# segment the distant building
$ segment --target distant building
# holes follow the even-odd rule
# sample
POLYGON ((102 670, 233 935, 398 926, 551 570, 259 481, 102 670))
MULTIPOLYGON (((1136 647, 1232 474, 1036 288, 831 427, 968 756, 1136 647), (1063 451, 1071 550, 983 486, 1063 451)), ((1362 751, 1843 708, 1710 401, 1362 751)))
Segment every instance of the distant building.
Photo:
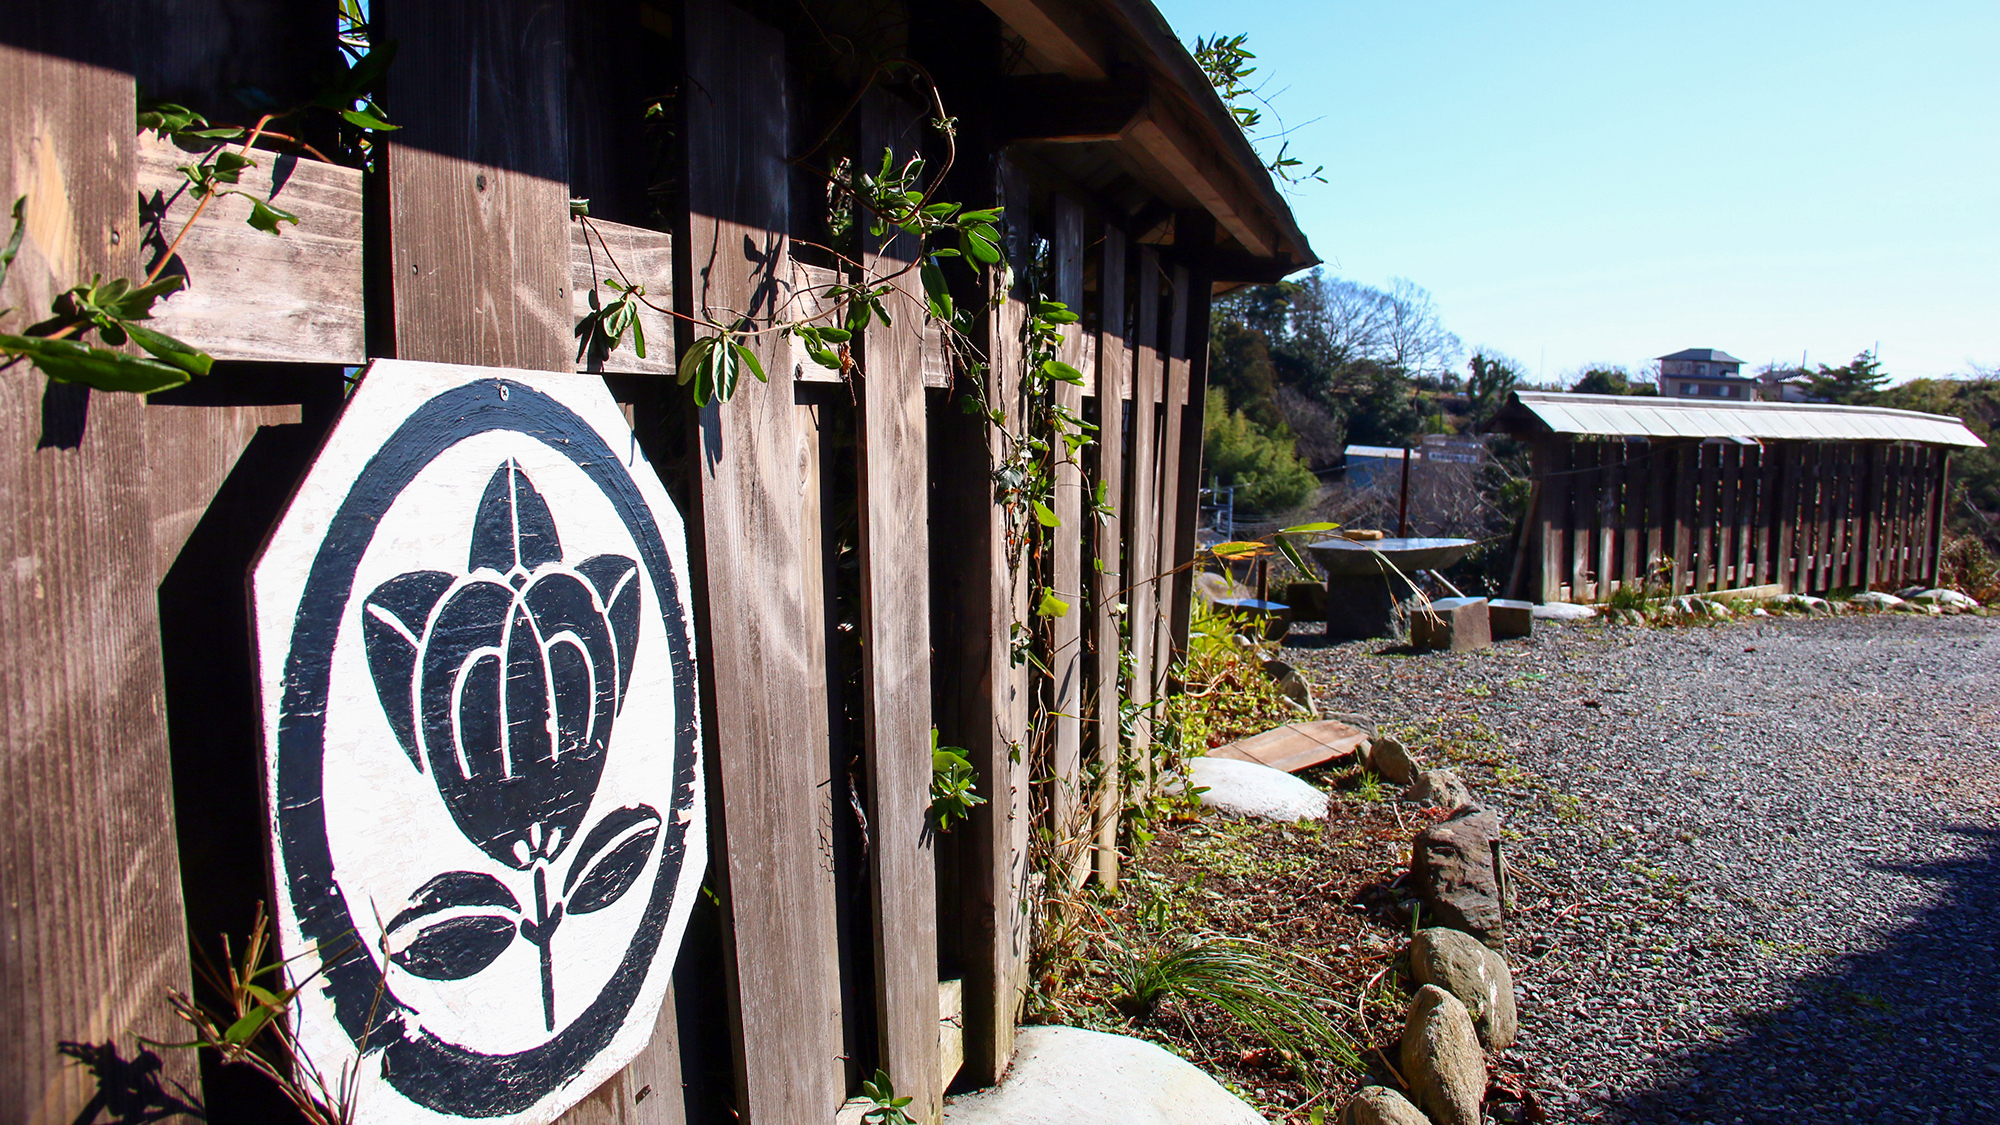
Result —
POLYGON ((1687 349, 1660 357, 1659 391, 1663 396, 1681 398, 1715 398, 1742 401, 1757 400, 1760 384, 1756 378, 1742 376, 1740 372, 1743 361, 1717 349, 1687 349))

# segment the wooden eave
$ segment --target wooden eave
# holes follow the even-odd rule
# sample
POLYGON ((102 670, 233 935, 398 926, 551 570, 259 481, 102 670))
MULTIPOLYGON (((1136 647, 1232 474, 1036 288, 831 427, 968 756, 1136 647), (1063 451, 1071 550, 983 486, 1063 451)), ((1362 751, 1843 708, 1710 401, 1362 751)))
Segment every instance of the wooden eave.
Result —
POLYGON ((1216 220, 1216 244, 1207 264, 1217 282, 1271 281, 1319 263, 1275 182, 1193 59, 1149 0, 982 0, 1028 46, 1027 59, 1083 89, 1106 90, 1093 104, 1092 120, 1074 129, 1027 129, 1017 142, 1044 148, 1043 157, 1077 181, 1104 183, 1099 198, 1130 197, 1133 191, 1103 181, 1110 165, 1143 189, 1143 194, 1178 209, 1204 210, 1216 220), (1130 101, 1129 116, 1118 110, 1130 101), (1123 117, 1107 125, 1106 115, 1123 117))

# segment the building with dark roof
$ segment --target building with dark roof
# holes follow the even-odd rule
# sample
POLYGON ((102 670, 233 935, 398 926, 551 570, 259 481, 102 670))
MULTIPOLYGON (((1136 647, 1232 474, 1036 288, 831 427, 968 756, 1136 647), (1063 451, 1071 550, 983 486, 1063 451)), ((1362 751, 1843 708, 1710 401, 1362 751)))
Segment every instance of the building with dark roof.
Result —
POLYGON ((1759 382, 1754 378, 1741 376, 1740 371, 1743 361, 1718 349, 1692 348, 1660 357, 1659 392, 1665 397, 1698 398, 1750 401, 1758 398, 1759 382))

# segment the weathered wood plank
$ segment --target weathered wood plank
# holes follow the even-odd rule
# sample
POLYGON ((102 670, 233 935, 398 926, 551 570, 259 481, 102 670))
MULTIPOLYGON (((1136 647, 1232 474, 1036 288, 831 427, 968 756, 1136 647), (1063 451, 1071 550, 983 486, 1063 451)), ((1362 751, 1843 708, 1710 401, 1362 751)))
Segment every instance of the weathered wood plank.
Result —
POLYGON ((1669 525, 1673 455, 1671 447, 1657 440, 1648 441, 1641 463, 1648 488, 1644 500, 1643 579, 1649 584, 1655 581, 1672 545, 1666 530, 1669 525))
POLYGON ((1130 518, 1125 522, 1126 555, 1132 575, 1128 582, 1129 626, 1135 664, 1129 688, 1132 700, 1143 709, 1135 730, 1133 751, 1141 788, 1149 789, 1152 781, 1151 734, 1154 716, 1152 705, 1161 698, 1154 673, 1160 589, 1159 490, 1160 428, 1164 373, 1159 344, 1159 275, 1157 250, 1141 245, 1132 284, 1136 298, 1136 334, 1129 502, 1130 518))
MULTIPOLYGON (((188 277, 186 288, 156 307, 156 327, 224 360, 293 361, 358 365, 365 361, 361 171, 260 149, 250 154, 258 166, 245 171, 241 187, 300 217, 276 236, 249 227, 250 200, 232 194, 212 200, 164 272, 188 277)), ((148 269, 184 229, 198 203, 178 167, 195 163, 203 154, 186 152, 148 132, 137 137, 138 183, 145 228, 145 256, 148 269)))
POLYGON ((1636 588, 1641 582, 1646 569, 1641 554, 1647 515, 1647 493, 1646 482, 1649 459, 1642 446, 1628 442, 1621 444, 1621 492, 1618 510, 1620 534, 1619 559, 1619 578, 1622 586, 1636 588))
MULTIPOLYGON (((921 352, 924 296, 915 272, 899 276, 887 303, 895 323, 870 327, 865 334, 865 376, 861 379, 859 472, 862 650, 862 712, 870 805, 876 1020, 879 1060, 900 1093, 914 1098, 907 1111, 919 1122, 935 1121, 941 1113, 935 860, 926 821, 932 775, 928 558, 928 456, 921 352)), ((861 151, 894 150, 901 161, 915 153, 923 116, 879 92, 862 105, 861 151)), ((916 257, 915 238, 905 235, 864 251, 864 269, 877 277, 894 273, 916 257)))
POLYGON ((1717 446, 1717 452, 1721 454, 1716 566, 1719 589, 1749 584, 1739 579, 1738 573, 1734 568, 1738 545, 1741 539, 1737 525, 1742 474, 1742 447, 1734 445, 1717 446))
POLYGON ((1672 527, 1673 557, 1673 594, 1677 595, 1694 588, 1693 551, 1696 531, 1697 499, 1700 476, 1700 446, 1698 442, 1689 442, 1678 446, 1674 460, 1674 506, 1672 527))
POLYGON ((1569 546, 1568 575, 1571 601, 1581 603, 1591 601, 1589 568, 1592 555, 1594 521, 1599 474, 1601 467, 1601 443, 1592 441, 1572 443, 1571 494, 1566 520, 1569 546))
POLYGON ((1116 887, 1119 871, 1117 833, 1121 808, 1121 618, 1118 612, 1129 573, 1123 549, 1123 527, 1126 520, 1125 481, 1124 401, 1119 389, 1129 384, 1133 352, 1125 338, 1126 246, 1123 231, 1108 224, 1103 227, 1102 256, 1099 278, 1099 326, 1096 379, 1099 428, 1091 487, 1101 489, 1112 512, 1092 523, 1093 555, 1097 565, 1093 580, 1092 619, 1095 694, 1091 714, 1099 776, 1095 815, 1095 868, 1098 881, 1109 889, 1116 887))
POLYGON ((1797 532, 1798 527, 1797 514, 1799 487, 1799 443, 1787 442, 1777 446, 1779 478, 1776 503, 1772 516, 1773 530, 1776 542, 1774 582, 1790 593, 1804 592, 1799 578, 1797 532))
MULTIPOLYGON (((1174 559, 1185 562, 1194 559, 1201 478, 1209 352, 1209 331, 1212 288, 1210 275, 1204 270, 1177 269, 1173 278, 1186 303, 1176 305, 1175 314, 1179 327, 1174 330, 1186 356, 1186 385, 1180 397, 1183 404, 1175 520, 1171 542, 1174 559)), ((1168 629, 1175 653, 1186 651, 1192 611, 1193 577, 1191 569, 1182 571, 1174 579, 1168 629)), ((1184 244, 1198 249, 1213 244, 1214 223, 1204 216, 1195 215, 1178 218, 1177 246, 1184 244)))
POLYGON ((445 2, 389 5, 375 15, 375 35, 400 42, 398 59, 387 75, 387 99, 401 128, 383 143, 391 324, 395 357, 548 370, 573 370, 567 137, 566 8, 560 0, 502 0, 494 3, 445 2))
POLYGON ((1775 556, 1776 543, 1774 525, 1777 518, 1779 477, 1782 446, 1766 442, 1758 451, 1759 469, 1758 502, 1756 513, 1755 547, 1756 561, 1754 583, 1771 584, 1780 582, 1778 561, 1775 556))
POLYGON ((1720 448, 1705 442, 1697 446, 1698 468, 1695 513, 1696 518, 1693 561, 1696 593, 1705 593, 1716 588, 1715 548, 1720 482, 1720 448))
POLYGON ((1191 535, 1195 507, 1188 499, 1199 486, 1200 453, 1199 434, 1202 412, 1198 406, 1190 410, 1188 399, 1192 376, 1188 335, 1191 304, 1191 280, 1186 266, 1176 265, 1168 273, 1169 299, 1166 332, 1166 371, 1161 446, 1161 485, 1159 494, 1161 570, 1170 574, 1160 585, 1159 630, 1155 638, 1153 676, 1158 691, 1164 693, 1174 661, 1183 643, 1176 621, 1176 607, 1192 581, 1192 569, 1175 570, 1194 556, 1191 547, 1182 553, 1182 530, 1191 535), (1190 420, 1196 432, 1191 456, 1188 443, 1190 420))
MULTIPOLYGON (((774 335, 753 342, 772 382, 745 379, 727 404, 712 403, 699 413, 695 478, 701 534, 696 552, 708 670, 705 724, 718 785, 716 807, 727 888, 727 952, 739 1112, 752 1123, 826 1120, 844 1097, 831 861, 815 828, 832 815, 804 815, 831 800, 820 784, 828 737, 822 595, 808 527, 817 524, 811 436, 774 335)), ((688 3, 681 8, 689 86, 705 93, 686 99, 688 232, 675 240, 688 249, 675 286, 678 306, 687 315, 767 313, 776 281, 787 276, 788 98, 782 34, 731 5, 688 3)))
MULTIPOLYGON (((605 278, 645 287, 645 299, 663 308, 673 308, 673 241, 670 233, 594 219, 587 224, 579 220, 569 222, 570 318, 574 325, 590 313, 590 295, 596 291, 600 305, 607 305, 619 295, 600 284, 605 278)), ((571 358, 577 371, 671 375, 676 369, 676 326, 669 315, 642 304, 636 317, 647 341, 647 357, 639 358, 630 332, 617 349, 590 348, 577 360, 577 347, 571 344, 571 358)))
POLYGON ((1535 600, 1544 603, 1559 602, 1563 570, 1565 519, 1568 503, 1569 483, 1567 473, 1573 442, 1560 438, 1538 440, 1532 452, 1536 485, 1540 490, 1536 519, 1538 540, 1537 573, 1535 583, 1530 589, 1535 600))
MULTIPOLYGON (((43 1125, 93 1119, 97 1087, 88 1070, 56 1052, 63 1041, 110 1046, 121 1059, 147 1058, 135 1037, 178 1039, 163 994, 188 987, 189 968, 163 712, 150 494, 157 467, 146 462, 144 400, 53 385, 21 366, 0 380, 0 423, 5 433, 0 478, 8 518, 0 522, 0 549, 11 562, 11 580, 0 591, 0 634, 14 640, 18 652, 0 681, 0 798, 9 812, 0 831, 0 992, 0 1119, 43 1125)), ((0 300, 21 310, 5 321, 10 332, 45 309, 52 294, 98 274, 133 277, 140 272, 133 123, 134 83, 128 72, 29 50, 35 44, 68 56, 77 39, 106 40, 117 17, 88 5, 18 14, 9 45, 0 46, 0 198, 25 197, 26 239, 0 300)), ((201 1096, 195 1059, 186 1052, 164 1052, 154 1081, 201 1096)))
POLYGON ((1929 525, 1925 540, 1926 559, 1924 575, 1926 584, 1935 585, 1941 578, 1942 547, 1950 495, 1950 454, 1948 449, 1933 447, 1928 450, 1932 459, 1930 497, 1925 509, 1929 525))
POLYGON ((1604 460, 1600 478, 1595 521, 1595 568, 1596 582, 1595 601, 1608 600, 1616 577, 1616 546, 1619 529, 1619 495, 1623 481, 1624 442, 1620 441, 1603 445, 1604 460))
MULTIPOLYGON (((1089 803, 1081 791, 1082 717, 1084 712, 1085 670, 1082 655, 1083 622, 1086 616, 1082 564, 1085 483, 1081 463, 1053 441, 1051 456, 1058 458, 1052 507, 1060 523, 1047 531, 1047 549, 1051 555, 1050 581, 1055 593, 1071 606, 1069 611, 1052 620, 1047 705, 1052 721, 1049 793, 1050 829, 1073 884, 1080 884, 1089 872, 1088 842, 1093 836, 1089 803)), ((1083 210, 1075 201, 1059 195, 1054 199, 1052 233, 1053 297, 1074 309, 1082 306, 1083 210)), ((1052 390, 1056 404, 1081 416, 1084 388, 1058 381, 1052 390)), ((1074 367, 1081 363, 1081 325, 1066 325, 1059 356, 1074 367)))

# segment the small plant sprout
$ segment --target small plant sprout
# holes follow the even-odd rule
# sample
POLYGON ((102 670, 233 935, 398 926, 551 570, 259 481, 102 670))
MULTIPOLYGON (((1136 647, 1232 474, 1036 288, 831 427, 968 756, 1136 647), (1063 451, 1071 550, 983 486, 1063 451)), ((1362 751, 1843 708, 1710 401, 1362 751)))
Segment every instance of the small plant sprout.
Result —
POLYGON ((974 806, 986 803, 975 791, 978 776, 963 748, 938 745, 938 731, 932 728, 933 773, 930 790, 931 798, 929 813, 938 832, 949 831, 954 821, 966 819, 974 806))
POLYGON ((914 1099, 910 1096, 897 1097, 892 1083, 886 1071, 878 1068, 873 1078, 862 1082, 862 1097, 870 1103, 862 1119, 865 1125, 917 1125, 909 1115, 906 1108, 914 1099))

